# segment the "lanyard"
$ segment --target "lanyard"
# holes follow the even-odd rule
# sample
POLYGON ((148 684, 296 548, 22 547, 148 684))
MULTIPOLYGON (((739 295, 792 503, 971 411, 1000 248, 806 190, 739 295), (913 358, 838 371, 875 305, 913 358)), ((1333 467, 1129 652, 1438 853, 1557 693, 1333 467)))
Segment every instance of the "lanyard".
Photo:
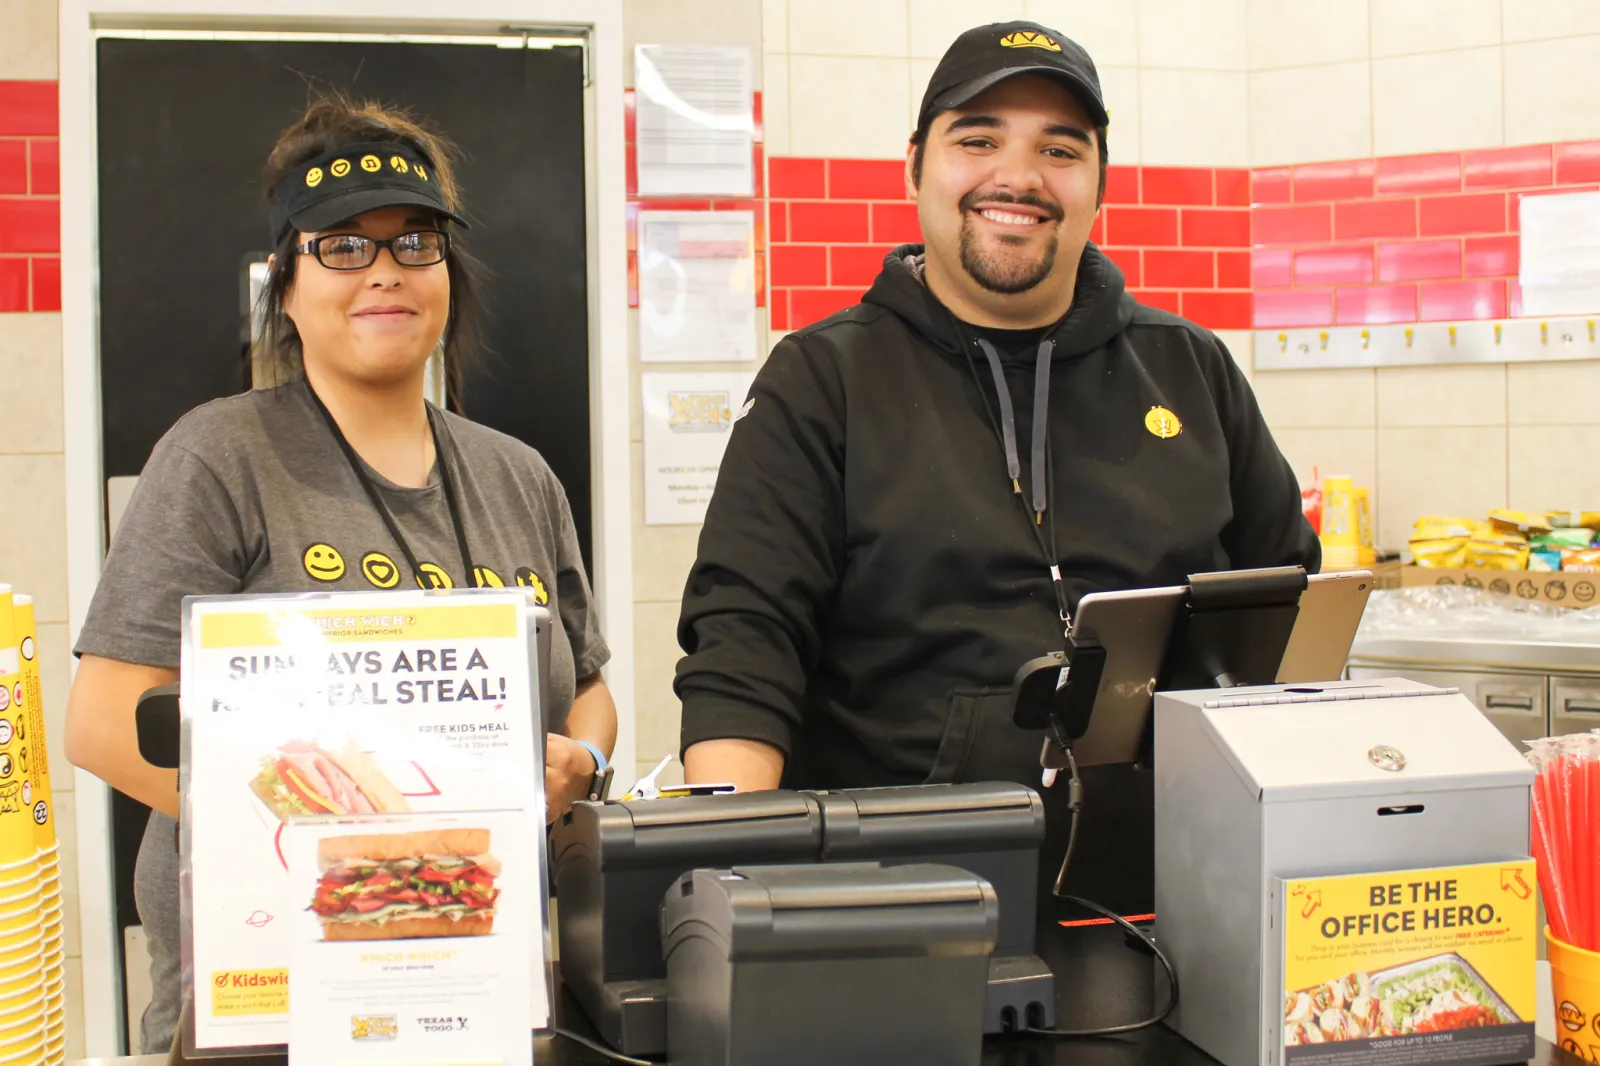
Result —
MULTIPOLYGON (((418 585, 425 589, 439 587, 431 580, 424 580, 419 563, 360 459, 324 403, 307 381, 307 389, 367 495, 408 564, 418 585)), ((476 585, 476 573, 470 553, 451 472, 432 410, 426 409, 431 434, 447 506, 466 576, 466 587, 476 585)))

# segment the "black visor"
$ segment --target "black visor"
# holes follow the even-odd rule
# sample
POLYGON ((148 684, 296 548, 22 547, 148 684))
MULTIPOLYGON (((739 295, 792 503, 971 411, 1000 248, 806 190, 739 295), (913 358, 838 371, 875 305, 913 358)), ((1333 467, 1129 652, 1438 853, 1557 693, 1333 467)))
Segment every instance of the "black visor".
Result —
POLYGON ((369 211, 392 206, 420 206, 468 229, 466 220, 448 208, 431 162, 407 145, 390 142, 348 145, 305 162, 288 175, 278 187, 271 204, 274 239, 281 239, 290 228, 303 232, 316 232, 369 211))

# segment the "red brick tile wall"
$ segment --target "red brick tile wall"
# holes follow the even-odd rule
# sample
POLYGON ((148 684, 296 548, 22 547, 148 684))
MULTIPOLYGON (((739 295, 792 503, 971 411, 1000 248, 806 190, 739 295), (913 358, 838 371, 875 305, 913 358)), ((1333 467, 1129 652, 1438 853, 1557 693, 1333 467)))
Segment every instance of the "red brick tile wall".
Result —
POLYGON ((57 82, 51 81, 0 81, 0 312, 59 311, 61 304, 57 82))
POLYGON ((1524 196, 1600 188, 1600 142, 1582 142, 1257 169, 1250 173, 1253 226, 1252 276, 1255 292, 1253 323, 1257 329, 1503 318, 1519 315, 1518 256, 1519 204, 1524 196))
MULTIPOLYGON (((1251 282, 1249 172, 1242 169, 1113 166, 1109 171, 1106 204, 1091 237, 1124 271, 1130 289, 1142 302, 1174 311, 1214 329, 1249 329, 1251 321, 1251 282)), ((898 244, 921 240, 915 205, 905 197, 903 161, 773 157, 769 163, 770 310, 773 329, 792 331, 857 302, 879 271, 885 254, 898 244)))

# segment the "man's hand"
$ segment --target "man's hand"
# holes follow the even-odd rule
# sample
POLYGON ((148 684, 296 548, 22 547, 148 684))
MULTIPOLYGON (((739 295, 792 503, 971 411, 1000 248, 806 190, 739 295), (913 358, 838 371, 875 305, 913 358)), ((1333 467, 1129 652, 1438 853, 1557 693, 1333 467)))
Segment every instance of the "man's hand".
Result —
POLYGON ((590 752, 568 737, 553 733, 547 735, 546 774, 547 822, 552 823, 568 811, 574 802, 588 798, 590 787, 597 769, 596 761, 590 752))
POLYGON ((775 789, 779 787, 786 760, 785 752, 765 742, 741 739, 721 739, 698 742, 684 752, 685 783, 733 783, 740 792, 775 789))

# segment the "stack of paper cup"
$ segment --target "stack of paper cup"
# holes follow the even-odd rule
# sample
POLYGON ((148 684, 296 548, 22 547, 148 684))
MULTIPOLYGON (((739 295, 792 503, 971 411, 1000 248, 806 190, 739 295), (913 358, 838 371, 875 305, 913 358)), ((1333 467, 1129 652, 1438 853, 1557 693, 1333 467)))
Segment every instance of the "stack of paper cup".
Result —
MULTIPOLYGON (((54 902, 55 926, 49 925, 44 907, 35 821, 23 793, 31 797, 27 748, 29 728, 23 706, 25 699, 11 588, 0 584, 0 1066, 48 1061, 50 1040, 50 987, 46 945, 49 936, 59 941, 61 912, 58 884, 54 902)), ((64 1038, 64 1009, 58 1026, 64 1038)), ((64 992, 64 980, 55 991, 64 992)))
POLYGON ((55 814, 50 779, 33 597, 15 593, 13 617, 20 661, 21 687, 12 694, 21 696, 17 716, 26 764, 26 782, 23 794, 24 806, 33 827, 39 877, 46 987, 47 1037, 46 1062, 52 1065, 65 1062, 65 949, 58 847, 55 831, 55 814))

